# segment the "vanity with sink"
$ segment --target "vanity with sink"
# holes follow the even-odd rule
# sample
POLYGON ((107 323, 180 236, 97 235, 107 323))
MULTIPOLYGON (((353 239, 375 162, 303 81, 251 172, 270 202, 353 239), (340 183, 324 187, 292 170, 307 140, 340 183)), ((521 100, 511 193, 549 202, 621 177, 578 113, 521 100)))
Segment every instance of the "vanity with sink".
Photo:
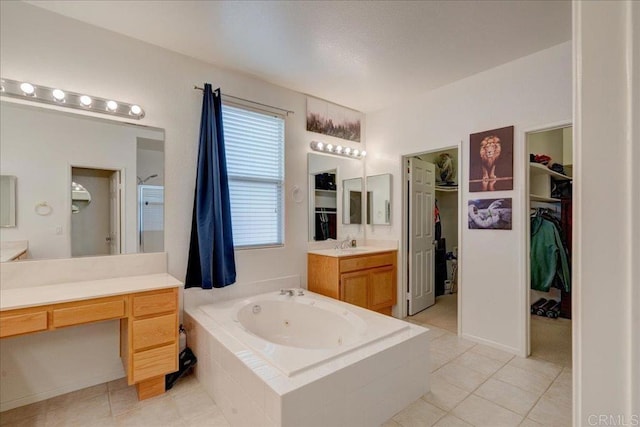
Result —
POLYGON ((392 315, 392 306, 396 304, 397 296, 397 250, 388 248, 363 246, 358 248, 309 250, 308 255, 308 290, 388 315, 392 315))

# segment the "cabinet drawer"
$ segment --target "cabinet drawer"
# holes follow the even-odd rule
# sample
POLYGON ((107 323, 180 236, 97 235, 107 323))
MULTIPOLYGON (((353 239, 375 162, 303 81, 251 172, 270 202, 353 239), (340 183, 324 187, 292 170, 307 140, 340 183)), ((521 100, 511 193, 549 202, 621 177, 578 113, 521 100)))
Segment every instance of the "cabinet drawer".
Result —
POLYGON ((117 319, 125 316, 125 303, 123 298, 107 301, 97 301, 89 303, 78 303, 64 308, 54 309, 52 313, 52 326, 56 328, 87 323, 105 320, 117 319))
POLYGON ((40 311, 15 314, 9 314, 0 318, 0 338, 40 331, 47 329, 47 310, 40 311))
POLYGON ((133 316, 138 317, 153 314, 171 312, 177 310, 177 293, 172 289, 171 291, 151 294, 138 294, 133 297, 133 316))
POLYGON ((177 338, 177 314, 170 314, 146 319, 133 321, 133 332, 132 336, 133 344, 133 350, 136 351, 146 348, 163 344, 175 343, 177 338))
POLYGON ((359 256, 348 258, 340 259, 340 273, 346 272, 370 268, 388 265, 393 265, 395 260, 396 252, 388 252, 384 253, 359 256))
POLYGON ((133 354, 133 382, 136 383, 140 381, 173 372, 178 371, 177 361, 178 357, 177 350, 177 344, 174 343, 169 345, 136 353, 133 354))

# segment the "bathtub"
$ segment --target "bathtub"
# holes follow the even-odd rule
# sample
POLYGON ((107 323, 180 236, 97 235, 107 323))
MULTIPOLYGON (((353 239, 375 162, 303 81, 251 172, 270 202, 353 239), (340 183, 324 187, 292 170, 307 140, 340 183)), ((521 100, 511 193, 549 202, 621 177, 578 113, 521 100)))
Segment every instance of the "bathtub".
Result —
POLYGON ((304 290, 304 295, 281 295, 276 291, 244 298, 185 308, 185 323, 189 331, 189 345, 199 358, 195 376, 216 402, 232 425, 247 426, 373 426, 381 424, 429 390, 429 345, 425 328, 405 322, 304 290))

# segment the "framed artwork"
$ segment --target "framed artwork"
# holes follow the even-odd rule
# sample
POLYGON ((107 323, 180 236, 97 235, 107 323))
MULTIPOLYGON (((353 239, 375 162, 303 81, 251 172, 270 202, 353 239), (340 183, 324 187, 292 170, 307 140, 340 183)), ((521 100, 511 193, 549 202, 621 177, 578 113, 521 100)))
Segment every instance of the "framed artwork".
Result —
POLYGON ((512 198, 503 198, 501 199, 477 199, 468 201, 468 229, 485 229, 512 230, 512 198))
POLYGON ((510 126, 502 128, 473 134, 470 135, 470 151, 469 192, 496 191, 513 190, 513 149, 514 127, 510 126))
POLYGON ((351 141, 357 142, 361 142, 361 123, 363 114, 357 111, 353 110, 319 99, 311 97, 307 97, 307 131, 319 133, 351 141))

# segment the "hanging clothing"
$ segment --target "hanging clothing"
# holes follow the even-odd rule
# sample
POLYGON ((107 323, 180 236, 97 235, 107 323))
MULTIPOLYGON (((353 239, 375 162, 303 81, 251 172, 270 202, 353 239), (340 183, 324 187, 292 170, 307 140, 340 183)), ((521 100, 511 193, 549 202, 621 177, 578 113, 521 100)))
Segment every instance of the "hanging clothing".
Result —
POLYGON ((531 288, 540 291, 548 292, 552 285, 568 292, 571 288, 569 264, 567 254, 557 227, 553 222, 537 215, 531 218, 531 288))
POLYGON ((234 283, 236 279, 236 272, 232 231, 230 202, 226 161, 222 117, 220 88, 213 93, 211 85, 207 83, 204 87, 196 183, 192 221, 191 237, 185 287, 200 287, 205 289, 220 288, 234 283))
POLYGON ((439 241, 441 237, 442 231, 442 227, 439 210, 437 203, 437 199, 434 204, 434 220, 435 228, 434 232, 435 236, 434 236, 436 241, 439 241))

